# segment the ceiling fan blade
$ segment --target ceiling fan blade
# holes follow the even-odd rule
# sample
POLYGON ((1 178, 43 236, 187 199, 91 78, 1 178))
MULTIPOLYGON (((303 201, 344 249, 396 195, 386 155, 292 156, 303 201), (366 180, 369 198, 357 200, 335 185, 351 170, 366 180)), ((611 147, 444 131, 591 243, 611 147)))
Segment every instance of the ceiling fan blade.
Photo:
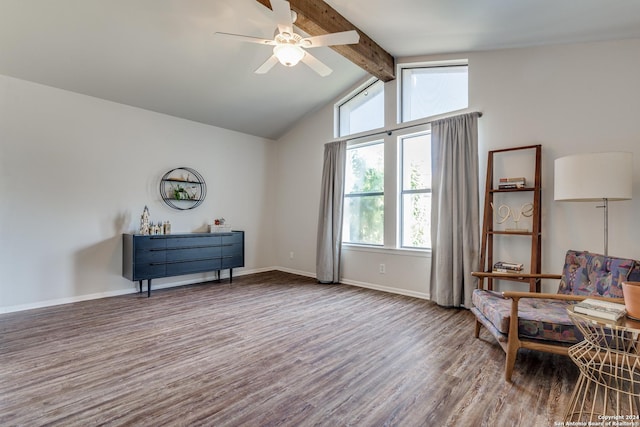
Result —
POLYGON ((317 59, 308 52, 305 52, 305 54, 301 60, 304 63, 312 69, 321 76, 323 77, 327 76, 332 73, 332 69, 327 66, 323 63, 317 59))
POLYGON ((281 34, 286 33, 290 35, 293 34, 293 24, 291 11, 289 2, 284 0, 270 0, 271 6, 276 18, 278 29, 281 34))
POLYGON ((255 71, 256 74, 264 74, 268 72, 273 66, 279 62, 277 56, 273 55, 257 69, 255 71))
POLYGON ((237 40, 247 42, 262 44, 267 45, 274 45, 277 43, 273 40, 259 38, 250 36, 240 35, 228 33, 220 32, 216 32, 215 35, 218 36, 223 36, 223 37, 237 40))
POLYGON ((322 46, 340 45, 349 44, 355 44, 359 42, 360 37, 357 31, 353 30, 340 32, 306 38, 301 41, 301 45, 306 48, 310 48, 322 46))

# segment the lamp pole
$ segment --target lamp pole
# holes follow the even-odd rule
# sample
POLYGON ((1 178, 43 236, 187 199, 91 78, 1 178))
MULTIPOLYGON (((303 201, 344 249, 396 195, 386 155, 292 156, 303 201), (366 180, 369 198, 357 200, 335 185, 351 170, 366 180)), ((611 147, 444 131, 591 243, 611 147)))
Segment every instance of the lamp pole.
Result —
POLYGON ((604 255, 608 257, 608 198, 603 198, 603 205, 599 206, 596 207, 600 208, 604 208, 604 255))

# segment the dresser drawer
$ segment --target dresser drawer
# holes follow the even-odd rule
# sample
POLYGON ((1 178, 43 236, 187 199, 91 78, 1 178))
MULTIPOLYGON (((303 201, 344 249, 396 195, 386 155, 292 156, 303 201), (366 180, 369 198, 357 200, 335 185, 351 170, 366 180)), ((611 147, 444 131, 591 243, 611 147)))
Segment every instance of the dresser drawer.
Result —
POLYGON ((141 280, 145 279, 165 277, 166 275, 166 268, 165 264, 140 263, 136 263, 134 270, 134 275, 133 280, 141 280))
POLYGON ((222 235, 222 243, 226 245, 227 244, 242 244, 243 238, 243 233, 238 232, 234 232, 234 233, 222 235))
POLYGON ((142 250, 157 249, 166 247, 166 239, 161 238, 158 236, 136 236, 135 241, 135 248, 136 252, 142 250))
POLYGON ((139 263, 162 262, 166 260, 166 250, 162 249, 149 249, 145 250, 137 250, 135 256, 135 260, 136 264, 139 263))
POLYGON ((191 247, 214 246, 220 246, 222 242, 221 236, 198 236, 166 238, 166 248, 170 249, 191 247))
POLYGON ((194 261, 178 262, 166 264, 166 275, 171 276, 208 271, 221 270, 221 259, 219 259, 194 261))
POLYGON ((166 255, 166 262, 181 261, 200 260, 214 258, 220 258, 222 254, 222 246, 214 246, 212 247, 205 247, 183 248, 168 249, 165 251, 166 255))
POLYGON ((222 247, 222 255, 225 256, 242 256, 243 252, 243 246, 240 244, 233 244, 231 245, 226 245, 222 247))
POLYGON ((221 268, 224 269, 242 267, 244 266, 244 263, 242 255, 237 255, 239 256, 226 256, 222 258, 222 264, 221 268))

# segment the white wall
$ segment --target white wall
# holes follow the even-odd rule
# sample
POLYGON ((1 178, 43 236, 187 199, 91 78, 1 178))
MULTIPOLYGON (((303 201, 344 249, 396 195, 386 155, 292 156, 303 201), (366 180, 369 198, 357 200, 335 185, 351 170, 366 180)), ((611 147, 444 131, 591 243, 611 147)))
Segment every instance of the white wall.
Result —
POLYGON ((275 178, 277 213, 275 217, 277 244, 274 248, 277 264, 287 270, 303 274, 315 276, 317 227, 320 192, 320 183, 322 171, 324 144, 333 138, 333 106, 329 105, 303 119, 300 124, 290 131, 277 142, 277 167, 275 178), (293 260, 290 256, 293 251, 293 260))
MULTIPOLYGON (((543 145, 543 272, 557 273, 561 271, 565 251, 569 248, 602 252, 602 211, 595 208, 596 203, 553 202, 553 159, 576 152, 627 151, 634 153, 634 200, 610 203, 609 254, 640 259, 640 225, 638 220, 640 208, 640 119, 640 87, 637 76, 640 65, 640 40, 621 41, 540 47, 403 59, 398 62, 408 62, 468 58, 470 74, 470 109, 484 112, 479 124, 481 183, 483 188, 486 169, 486 151, 497 148, 536 144, 543 145)), ((276 180, 280 212, 277 216, 278 244, 277 261, 279 265, 311 274, 315 271, 315 242, 323 144, 332 139, 333 119, 332 106, 328 106, 308 117, 278 141, 278 173, 276 180), (294 260, 288 258, 290 250, 296 250, 294 260)), ((345 251, 343 281, 418 296, 429 294, 429 258, 391 251, 345 251), (379 263, 386 263, 386 274, 377 273, 379 263)), ((546 282, 543 289, 555 293, 556 282, 546 282)), ((512 165, 514 176, 520 169, 520 162, 512 165)), ((392 81, 384 89, 395 94, 392 81)), ((513 248, 502 246, 503 253, 513 248)))
MULTIPOLYGON (((173 232, 205 231, 207 223, 224 216, 234 228, 246 230, 246 267, 238 273, 271 267, 276 263, 273 251, 273 179, 275 147, 272 141, 106 101, 0 75, 0 312, 135 291, 135 284, 121 277, 121 233, 137 231, 140 215, 145 205, 149 206, 152 222, 171 220, 173 232), (176 211, 165 205, 158 194, 159 179, 166 171, 179 166, 193 167, 203 175, 209 189, 203 204, 191 211, 176 211)), ((201 280, 212 275, 193 275, 153 281, 159 286, 170 285, 201 280)))
MULTIPOLYGON (((486 114, 480 121, 481 164, 486 165, 486 151, 495 148, 540 143, 543 147, 543 258, 543 272, 560 272, 563 264, 563 255, 568 248, 603 253, 603 212, 595 207, 599 203, 557 202, 553 201, 554 163, 555 158, 580 152, 629 151, 634 155, 634 197, 632 201, 612 202, 610 208, 609 251, 611 255, 640 259, 640 247, 636 243, 640 237, 639 219, 640 207, 640 123, 638 116, 640 109, 640 88, 636 72, 640 67, 640 40, 619 41, 488 52, 471 58, 471 87, 474 106, 486 114)), ((558 283, 552 281, 544 284, 547 291, 556 291, 558 283)), ((615 165, 602 165, 606 168, 615 168, 615 165)))

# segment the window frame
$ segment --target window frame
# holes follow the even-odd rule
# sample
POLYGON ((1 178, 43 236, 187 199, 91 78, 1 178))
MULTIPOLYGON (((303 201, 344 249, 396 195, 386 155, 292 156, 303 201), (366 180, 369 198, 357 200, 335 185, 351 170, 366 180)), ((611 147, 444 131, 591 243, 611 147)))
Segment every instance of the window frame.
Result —
MULTIPOLYGON (((382 143, 384 148, 384 187, 381 195, 384 201, 383 214, 383 233, 382 244, 371 244, 343 241, 341 235, 341 243, 343 250, 350 251, 420 257, 431 257, 433 244, 427 247, 406 246, 403 240, 404 224, 402 199, 412 190, 402 191, 403 168, 400 147, 400 140, 421 133, 431 133, 431 121, 457 114, 469 109, 471 101, 467 92, 467 107, 401 123, 402 96, 401 77, 392 82, 384 83, 384 128, 378 128, 339 137, 339 107, 370 86, 376 83, 378 79, 372 78, 350 91, 334 105, 334 134, 338 140, 347 140, 347 149, 374 143, 382 143)), ((470 79, 472 69, 467 59, 460 58, 451 60, 418 62, 412 63, 406 62, 396 64, 396 75, 401 76, 404 68, 424 68, 458 66, 467 66, 467 78, 470 79)), ((411 192, 433 194, 433 188, 411 192)), ((343 201, 347 201, 346 192, 343 201)))
MULTIPOLYGON (((382 197, 383 205, 382 213, 383 217, 382 230, 382 243, 369 243, 345 241, 343 238, 344 234, 345 219, 343 217, 343 232, 341 236, 341 244, 354 246, 376 248, 385 248, 386 208, 385 183, 383 179, 383 187, 382 191, 369 192, 349 193, 345 190, 343 199, 346 206, 347 198, 362 197, 372 197, 370 196, 382 197)), ((369 138, 363 141, 352 140, 347 142, 347 151, 355 149, 364 148, 369 146, 380 145, 383 151, 383 174, 386 175, 386 139, 379 137, 369 138)), ((345 164, 345 172, 347 167, 345 164)))
POLYGON ((467 106, 456 110, 448 111, 429 116, 403 121, 403 109, 404 101, 403 97, 404 93, 404 71, 410 69, 443 68, 448 67, 467 66, 467 79, 470 74, 470 67, 468 59, 455 59, 457 60, 434 61, 410 63, 404 63, 398 64, 396 68, 397 84, 396 115, 396 123, 405 125, 417 122, 423 122, 430 118, 437 117, 442 115, 446 116, 456 111, 461 111, 469 108, 469 94, 467 90, 467 106))
POLYGON ((404 241, 404 229, 405 225, 404 218, 404 211, 405 207, 404 200, 404 195, 419 194, 432 194, 432 187, 414 190, 404 190, 404 172, 405 168, 404 143, 404 139, 425 135, 429 135, 429 150, 431 147, 431 127, 428 126, 423 129, 397 136, 398 152, 398 164, 397 177, 398 191, 397 204, 399 213, 397 217, 398 231, 396 239, 396 244, 398 248, 403 249, 421 251, 431 251, 432 245, 423 247, 406 245, 404 241))
POLYGON ((350 138, 357 137, 358 134, 369 132, 384 128, 386 118, 385 117, 385 104, 384 100, 385 92, 385 86, 384 82, 376 78, 370 78, 350 92, 343 98, 334 104, 334 137, 339 138, 350 138), (381 127, 373 128, 360 131, 356 133, 341 134, 342 123, 341 118, 341 108, 376 84, 380 84, 382 87, 383 102, 382 115, 383 122, 381 127))

